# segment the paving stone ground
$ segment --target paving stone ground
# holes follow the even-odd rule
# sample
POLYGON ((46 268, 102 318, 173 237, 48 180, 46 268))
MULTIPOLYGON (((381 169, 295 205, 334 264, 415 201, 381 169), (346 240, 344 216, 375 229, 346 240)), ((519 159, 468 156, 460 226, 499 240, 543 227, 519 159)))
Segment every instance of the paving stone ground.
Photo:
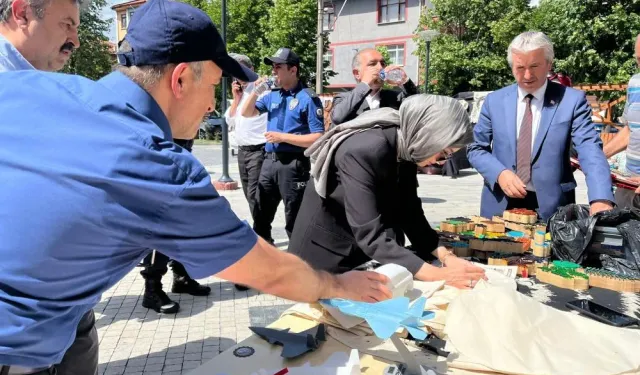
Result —
MULTIPOLYGON (((237 291, 231 283, 212 277, 199 281, 213 288, 209 297, 197 297, 168 293, 170 297, 180 303, 181 309, 177 315, 160 315, 141 306, 144 283, 137 267, 117 284, 105 293, 95 309, 100 345, 100 366, 99 375, 134 374, 187 374, 192 370, 250 335, 249 326, 265 326, 276 320, 282 311, 290 306, 293 302, 254 291, 237 291)), ((448 217, 479 214, 482 179, 475 171, 466 170, 459 178, 419 175, 419 193, 427 219, 434 224, 448 217)), ((196 146, 193 151, 211 173, 214 181, 222 174, 220 146, 196 146)), ((250 221, 249 209, 241 189, 233 191, 220 192, 229 202, 239 217, 250 221)), ((275 219, 273 235, 280 248, 286 248, 287 240, 284 228, 284 216, 281 206, 275 219)), ((578 182, 577 199, 579 203, 587 202, 584 176, 579 172, 575 173, 578 182)), ((236 158, 230 157, 230 176, 238 182, 239 178, 236 158)), ((163 279, 165 292, 171 289, 171 271, 163 279)))

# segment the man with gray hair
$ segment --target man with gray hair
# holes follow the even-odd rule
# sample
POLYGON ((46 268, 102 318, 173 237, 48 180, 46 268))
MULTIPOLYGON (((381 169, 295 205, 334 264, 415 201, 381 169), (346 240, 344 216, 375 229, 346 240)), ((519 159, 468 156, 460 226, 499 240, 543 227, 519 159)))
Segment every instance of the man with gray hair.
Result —
POLYGON ((409 79, 401 68, 393 65, 387 66, 382 54, 374 48, 366 48, 357 52, 352 61, 353 74, 357 84, 355 88, 348 92, 337 94, 334 98, 331 113, 331 121, 334 126, 351 120, 368 110, 387 107, 398 110, 401 103, 405 98, 418 92, 414 83, 409 79), (384 83, 380 76, 381 71, 388 71, 398 69, 403 73, 402 79, 396 82, 387 80, 388 84, 399 87, 401 90, 392 90, 382 89, 384 83))
POLYGON ((65 65, 74 50, 79 47, 78 28, 80 22, 79 9, 80 0, 0 0, 0 71, 37 69, 47 71, 58 71, 65 65))
POLYGON ((547 79, 547 73, 553 64, 554 52, 552 43, 546 35, 540 32, 525 32, 514 39, 508 49, 508 61, 517 83, 489 94, 484 103, 479 120, 474 129, 474 142, 468 148, 469 161, 485 179, 481 203, 481 215, 489 218, 495 215, 501 215, 505 209, 523 208, 538 211, 541 218, 546 221, 559 207, 575 202, 576 182, 572 173, 570 161, 570 145, 574 146, 586 177, 591 214, 613 208, 612 187, 609 166, 602 150, 602 143, 591 121, 591 111, 584 92, 563 86, 547 79))

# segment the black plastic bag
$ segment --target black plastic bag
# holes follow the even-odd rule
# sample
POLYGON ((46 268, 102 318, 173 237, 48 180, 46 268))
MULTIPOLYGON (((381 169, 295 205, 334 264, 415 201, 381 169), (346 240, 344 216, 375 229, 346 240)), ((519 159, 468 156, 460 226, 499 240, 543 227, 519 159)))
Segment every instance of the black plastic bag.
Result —
POLYGON ((549 230, 552 240, 552 250, 554 255, 561 260, 565 260, 580 264, 582 263, 585 257, 585 251, 590 242, 596 222, 595 217, 591 217, 589 213, 589 206, 585 205, 570 204, 559 209, 549 220, 549 230))
POLYGON ((595 225, 601 226, 616 227, 622 236, 625 256, 624 258, 616 258, 606 255, 601 255, 600 259, 603 267, 607 270, 630 276, 640 276, 640 211, 633 209, 623 209, 619 208, 589 216, 589 205, 580 205, 572 204, 560 208, 549 220, 549 228, 552 238, 552 249, 555 256, 560 259, 577 263, 582 265, 587 257, 586 250, 591 243, 595 225))

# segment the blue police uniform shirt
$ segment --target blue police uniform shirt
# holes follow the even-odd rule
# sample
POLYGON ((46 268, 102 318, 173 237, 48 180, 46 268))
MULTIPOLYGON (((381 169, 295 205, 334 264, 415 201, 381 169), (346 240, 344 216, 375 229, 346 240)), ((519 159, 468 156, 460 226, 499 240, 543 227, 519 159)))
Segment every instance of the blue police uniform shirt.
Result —
MULTIPOLYGON (((281 89, 272 91, 258 100, 255 105, 257 110, 261 113, 268 113, 267 131, 281 132, 290 134, 303 135, 314 133, 324 133, 323 112, 323 107, 320 99, 307 89, 303 88, 303 84, 299 83, 294 89, 290 90, 281 89)), ((288 152, 303 153, 305 148, 285 143, 271 143, 267 142, 265 148, 266 152, 288 152)))
POLYGON ((193 155, 173 142, 168 120, 150 95, 123 75, 115 72, 97 82, 82 77, 30 70, 0 73, 0 137, 5 142, 0 149, 0 174, 2 181, 0 206, 0 364, 30 367, 43 367, 58 363, 74 340, 77 325, 82 316, 98 302, 102 293, 114 285, 129 272, 153 249, 181 262, 193 278, 201 278, 216 274, 239 260, 256 244, 257 237, 249 226, 235 215, 226 199, 218 195, 205 168, 193 155))

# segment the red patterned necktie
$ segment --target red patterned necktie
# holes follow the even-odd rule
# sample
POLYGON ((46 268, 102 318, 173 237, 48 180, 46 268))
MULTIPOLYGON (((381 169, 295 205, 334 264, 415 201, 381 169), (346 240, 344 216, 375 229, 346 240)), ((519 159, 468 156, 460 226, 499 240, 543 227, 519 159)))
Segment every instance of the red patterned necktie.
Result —
POLYGON ((530 182, 531 176, 531 162, 532 140, 532 121, 533 117, 531 107, 531 101, 533 97, 530 93, 525 98, 526 106, 525 113, 521 123, 519 135, 517 143, 517 165, 516 174, 521 179, 522 183, 526 185, 530 182))

